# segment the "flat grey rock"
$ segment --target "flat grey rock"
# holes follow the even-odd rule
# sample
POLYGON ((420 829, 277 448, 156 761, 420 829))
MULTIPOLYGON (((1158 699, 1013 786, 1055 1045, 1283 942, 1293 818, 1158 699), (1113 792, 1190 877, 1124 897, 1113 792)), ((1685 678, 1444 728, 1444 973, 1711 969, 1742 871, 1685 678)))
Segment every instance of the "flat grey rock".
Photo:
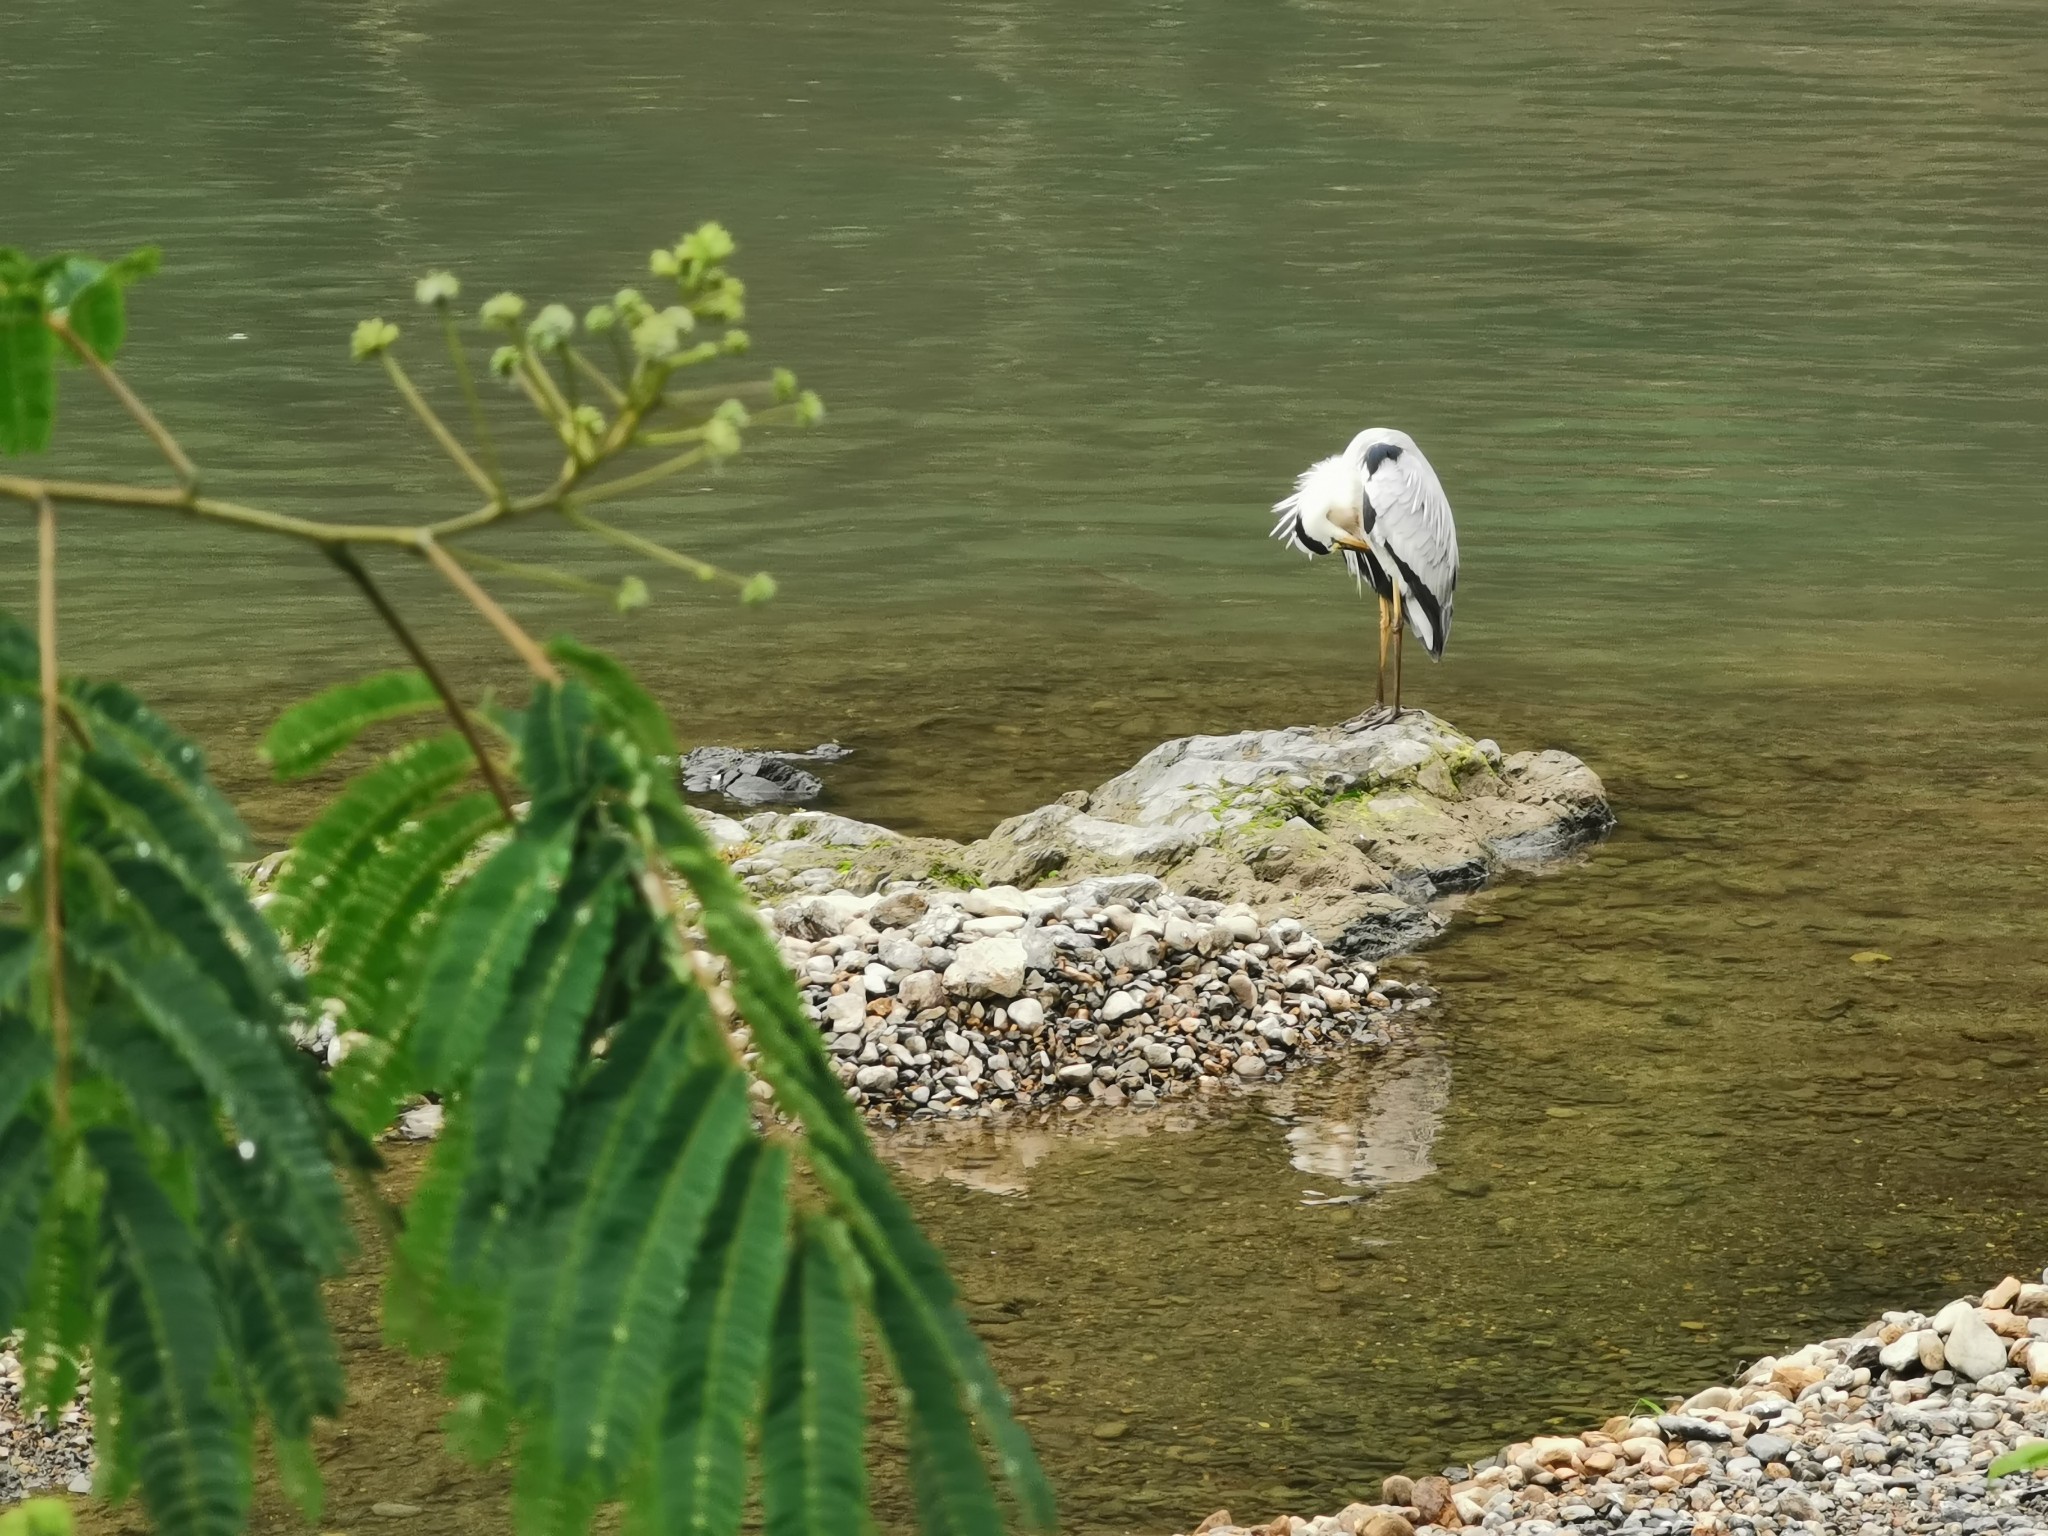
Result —
POLYGON ((823 793, 824 785, 816 775, 794 765, 800 762, 831 762, 849 755, 851 750, 829 742, 805 752, 755 751, 722 746, 702 746, 687 752, 680 766, 681 783, 686 793, 721 796, 745 805, 807 804, 823 793))

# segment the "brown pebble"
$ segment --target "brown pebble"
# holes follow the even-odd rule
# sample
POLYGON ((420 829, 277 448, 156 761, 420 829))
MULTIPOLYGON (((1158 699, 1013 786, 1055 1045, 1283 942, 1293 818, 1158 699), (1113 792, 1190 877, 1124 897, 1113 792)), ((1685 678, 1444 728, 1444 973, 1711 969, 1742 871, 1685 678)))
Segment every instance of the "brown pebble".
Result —
POLYGON ((1205 1518, 1189 1536, 1205 1536, 1218 1529, 1232 1526, 1234 1522, 1228 1509, 1218 1509, 1205 1518))
POLYGON ((1414 1501, 1415 1482, 1404 1475, 1396 1474, 1383 1479, 1381 1491, 1382 1503, 1403 1506, 1411 1505, 1414 1501))
POLYGON ((1455 1518, 1452 1500, 1451 1483, 1441 1475, 1431 1475, 1415 1481, 1412 1499, 1406 1501, 1416 1508, 1425 1524, 1451 1524, 1455 1518))
POLYGON ((1372 1517, 1359 1527, 1358 1536, 1414 1536, 1414 1527, 1407 1519, 1397 1514, 1383 1513, 1372 1517))

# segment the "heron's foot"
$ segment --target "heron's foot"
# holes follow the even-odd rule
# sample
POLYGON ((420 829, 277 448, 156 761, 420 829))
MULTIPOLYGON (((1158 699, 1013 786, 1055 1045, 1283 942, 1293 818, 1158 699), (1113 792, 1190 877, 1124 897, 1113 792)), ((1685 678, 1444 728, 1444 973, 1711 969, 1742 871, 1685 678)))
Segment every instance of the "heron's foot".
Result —
POLYGON ((1342 723, 1341 730, 1356 733, 1394 722, 1399 716, 1400 710, 1381 702, 1342 723))

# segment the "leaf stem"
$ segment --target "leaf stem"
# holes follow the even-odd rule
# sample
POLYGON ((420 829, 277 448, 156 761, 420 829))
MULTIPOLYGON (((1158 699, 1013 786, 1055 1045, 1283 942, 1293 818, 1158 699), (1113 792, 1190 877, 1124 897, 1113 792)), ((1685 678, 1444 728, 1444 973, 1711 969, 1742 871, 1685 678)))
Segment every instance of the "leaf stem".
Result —
POLYGON ((112 367, 74 331, 66 319, 50 316, 47 324, 90 368, 161 451, 189 493, 196 488, 199 478, 197 469, 176 440, 112 367))
POLYGON ((574 525, 596 536, 705 581, 723 580, 743 588, 747 579, 590 516, 565 501, 561 514, 574 525))
POLYGON ((435 662, 346 544, 329 546, 325 552, 333 563, 354 583, 440 696, 445 710, 471 748, 481 772, 509 824, 517 820, 512 798, 481 738, 470 715, 435 662))
POLYGON ((564 350, 572 363, 584 376, 595 383, 615 407, 624 404, 627 398, 624 392, 596 365, 575 348, 564 344, 564 350))
POLYGON ((451 361, 467 404, 485 467, 500 501, 504 499, 503 476, 494 441, 467 356, 462 346, 459 330, 448 305, 439 306, 451 361))
POLYGON ((699 446, 637 472, 596 483, 578 491, 577 499, 582 502, 602 501, 631 493, 668 478, 704 460, 708 455, 704 446, 699 446))
POLYGON ((610 599, 614 590, 601 584, 548 566, 511 561, 470 548, 464 547, 456 557, 464 565, 577 593, 581 595, 610 599))
POLYGON ((492 626, 523 660, 533 674, 550 683, 560 684, 561 675, 542 649, 489 595, 429 532, 415 536, 412 546, 428 559, 444 577, 492 626))
POLYGON ((396 358, 387 349, 380 355, 385 370, 396 389, 449 457, 475 485, 494 501, 503 500, 502 488, 477 463, 418 391, 396 358))
POLYGON ((42 786, 41 803, 45 941, 54 1066, 52 1094, 54 1119, 60 1131, 69 1130, 71 1043, 65 984, 62 892, 60 704, 60 688, 57 657, 57 556, 55 505, 47 495, 38 500, 38 632, 42 718, 42 786))

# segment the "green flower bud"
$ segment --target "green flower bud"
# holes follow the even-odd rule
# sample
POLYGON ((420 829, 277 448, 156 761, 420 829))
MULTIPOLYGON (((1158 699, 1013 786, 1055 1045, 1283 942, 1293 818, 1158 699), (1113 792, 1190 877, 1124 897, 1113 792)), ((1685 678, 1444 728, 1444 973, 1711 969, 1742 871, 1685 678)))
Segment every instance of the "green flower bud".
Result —
POLYGON ((688 260, 693 260, 707 266, 714 266, 729 259, 736 251, 736 245, 731 235, 721 224, 714 221, 703 224, 693 233, 685 237, 677 247, 678 254, 688 260))
POLYGON ((602 437, 607 427, 606 417, 593 405, 584 404, 574 408, 571 419, 574 426, 593 438, 602 437))
POLYGON ((617 322, 617 314, 612 307, 600 304, 588 310, 583 321, 584 328, 589 334, 598 335, 610 332, 617 322))
POLYGON ((613 305, 629 327, 637 323, 653 311, 651 307, 638 290, 629 287, 620 289, 614 296, 613 305))
POLYGON ((562 304, 554 303, 544 307, 529 326, 527 332, 528 341, 538 351, 545 353, 558 351, 574 334, 575 320, 570 310, 562 304))
POLYGON ((526 306, 524 300, 515 293, 501 292, 485 302, 480 311, 480 318, 486 325, 508 330, 515 328, 524 315, 526 306))
POLYGON ((749 578, 742 588, 740 599, 743 604, 754 605, 764 603, 774 598, 778 590, 775 580, 767 572, 760 572, 749 578))
POLYGON ((645 582, 636 575, 628 575, 622 579, 614 598, 614 605, 618 612, 627 612, 646 606, 650 600, 649 590, 645 582))
POLYGON ((687 307, 680 305, 672 305, 661 312, 662 317, 675 327, 679 335, 689 334, 695 330, 697 323, 695 314, 687 307))
POLYGON ((800 426, 811 426, 823 420, 825 412, 820 397, 814 392, 806 390, 796 400, 795 423, 800 426))
POLYGON ((750 423, 750 414, 742 402, 735 398, 727 398, 713 412, 714 419, 721 419, 729 422, 736 428, 744 428, 750 423))
POLYGON ((649 262, 649 269, 652 275, 667 278, 674 278, 679 273, 681 264, 675 251, 667 249, 657 249, 650 253, 649 262))
POLYGON ((702 440, 708 455, 715 459, 729 457, 739 452, 741 447, 741 437, 737 428, 731 421, 715 415, 702 427, 702 440))
POLYGON ((675 324, 665 316, 650 314, 634 326, 631 333, 632 343, 636 355, 649 362, 657 362, 670 356, 678 350, 680 341, 675 324))
POLYGON ((794 373, 785 368, 776 368, 771 377, 774 396, 778 403, 785 403, 796 398, 799 383, 794 373))
POLYGON ((520 349, 511 345, 503 345, 494 350, 489 363, 490 370, 495 376, 509 381, 517 370, 520 357, 520 349))
POLYGON ((751 339, 746 331, 735 328, 726 333, 720 340, 721 350, 728 355, 736 356, 745 354, 751 347, 751 339))
POLYGON ((460 287, 458 279, 451 273, 442 271, 429 274, 416 282, 415 294, 418 304, 427 307, 444 307, 459 295, 460 287))
POLYGON ((361 320, 352 335, 350 346, 352 359, 363 360, 382 355, 398 338, 399 328, 379 318, 361 320))

